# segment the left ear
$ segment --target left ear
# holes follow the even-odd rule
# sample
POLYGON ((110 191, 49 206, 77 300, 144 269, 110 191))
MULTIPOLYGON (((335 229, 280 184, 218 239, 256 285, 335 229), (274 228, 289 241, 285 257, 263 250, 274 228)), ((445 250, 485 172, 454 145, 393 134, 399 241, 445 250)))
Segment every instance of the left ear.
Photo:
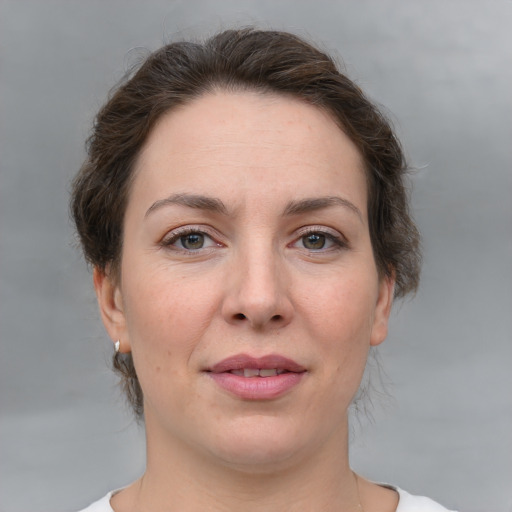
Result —
POLYGON ((382 343, 386 338, 388 331, 388 323, 393 301, 395 281, 394 275, 381 277, 379 284, 379 288, 377 301, 370 340, 370 346, 376 346, 382 343))

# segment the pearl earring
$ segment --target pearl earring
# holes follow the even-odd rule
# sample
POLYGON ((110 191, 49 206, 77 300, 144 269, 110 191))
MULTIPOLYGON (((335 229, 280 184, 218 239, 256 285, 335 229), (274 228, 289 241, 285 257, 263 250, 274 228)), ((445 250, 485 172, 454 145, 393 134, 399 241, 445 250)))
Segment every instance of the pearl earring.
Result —
POLYGON ((114 345, 115 352, 116 354, 119 353, 120 349, 120 340, 117 340, 114 345))

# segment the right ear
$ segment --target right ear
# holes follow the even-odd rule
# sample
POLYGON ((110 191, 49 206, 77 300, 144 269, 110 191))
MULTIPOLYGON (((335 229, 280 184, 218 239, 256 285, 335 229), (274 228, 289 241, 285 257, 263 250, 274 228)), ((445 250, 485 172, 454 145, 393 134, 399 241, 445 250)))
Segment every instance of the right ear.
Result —
POLYGON ((118 283, 109 274, 108 267, 105 271, 94 266, 93 275, 93 280, 101 316, 105 327, 109 335, 113 342, 120 341, 120 352, 130 352, 131 347, 128 335, 126 319, 124 310, 122 292, 118 283))

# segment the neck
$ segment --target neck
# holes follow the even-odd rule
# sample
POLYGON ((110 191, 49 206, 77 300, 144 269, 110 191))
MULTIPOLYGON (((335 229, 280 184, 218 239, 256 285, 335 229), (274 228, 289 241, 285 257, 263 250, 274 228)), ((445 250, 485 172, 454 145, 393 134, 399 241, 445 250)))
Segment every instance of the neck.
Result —
MULTIPOLYGON (((333 433, 330 439, 321 446, 308 447, 281 460, 273 460, 267 465, 261 463, 254 465, 221 461, 209 454, 183 444, 154 428, 150 421, 147 426, 147 469, 143 477, 128 490, 131 496, 128 500, 138 512, 160 512, 172 510, 192 511, 205 510, 220 512, 236 510, 243 507, 244 512, 279 511, 300 512, 321 510, 325 512, 360 512, 360 500, 356 477, 350 469, 348 462, 348 445, 347 424, 333 433)), ((121 512, 125 508, 117 507, 121 512)))

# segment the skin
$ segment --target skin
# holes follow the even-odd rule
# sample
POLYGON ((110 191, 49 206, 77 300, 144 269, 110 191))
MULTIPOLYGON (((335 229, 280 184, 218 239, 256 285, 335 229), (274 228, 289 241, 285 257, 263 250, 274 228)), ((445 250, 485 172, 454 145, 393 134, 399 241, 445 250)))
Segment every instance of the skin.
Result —
POLYGON ((366 182, 361 157, 356 147, 325 112, 292 98, 258 93, 228 93, 219 91, 202 97, 160 119, 139 156, 125 217, 123 253, 119 280, 95 269, 94 280, 103 320, 111 339, 121 341, 121 351, 132 353, 145 398, 145 417, 147 437, 147 470, 143 477, 111 499, 116 512, 135 510, 246 510, 330 511, 357 510, 359 500, 366 511, 393 511, 397 504, 396 492, 356 478, 348 464, 347 410, 359 386, 370 347, 385 340, 393 293, 393 280, 378 276, 368 230, 366 182), (277 399, 260 401, 241 399, 220 388, 204 369, 240 352, 256 356, 280 353, 307 368, 299 384, 277 399), (212 198, 224 207, 214 210, 189 199, 183 202, 184 195, 212 198), (309 203, 307 209, 303 200, 335 197, 339 199, 309 203))

